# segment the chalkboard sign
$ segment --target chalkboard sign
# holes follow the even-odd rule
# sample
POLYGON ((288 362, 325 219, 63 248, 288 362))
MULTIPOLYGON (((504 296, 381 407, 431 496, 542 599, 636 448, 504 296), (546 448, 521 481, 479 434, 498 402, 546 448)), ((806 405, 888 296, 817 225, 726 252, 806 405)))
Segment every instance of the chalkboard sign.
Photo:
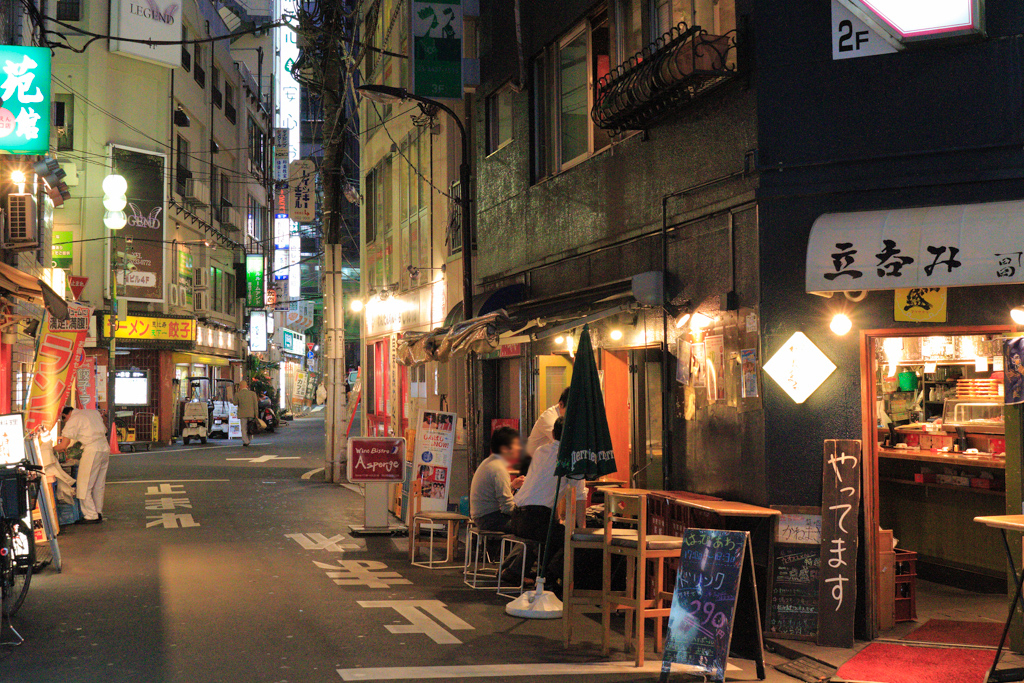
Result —
POLYGON ((775 543, 773 553, 770 580, 769 610, 767 628, 768 635, 775 637, 788 637, 811 640, 816 635, 818 626, 820 545, 775 543))
POLYGON ((819 645, 850 648, 854 644, 854 622, 857 598, 857 568, 861 487, 861 442, 857 440, 826 440, 824 447, 822 506, 822 527, 820 552, 819 617, 817 640, 819 645))
POLYGON ((778 519, 777 530, 775 539, 776 543, 791 544, 804 544, 820 546, 822 519, 821 514, 813 513, 787 512, 783 510, 778 519))
POLYGON ((758 663, 759 678, 764 678, 760 617, 753 571, 753 561, 749 551, 749 534, 745 532, 689 528, 685 531, 668 624, 661 680, 666 682, 673 662, 692 667, 716 681, 724 681, 726 666, 730 651, 733 647, 746 658, 755 659, 758 663), (737 633, 735 643, 733 639, 734 629, 737 633))

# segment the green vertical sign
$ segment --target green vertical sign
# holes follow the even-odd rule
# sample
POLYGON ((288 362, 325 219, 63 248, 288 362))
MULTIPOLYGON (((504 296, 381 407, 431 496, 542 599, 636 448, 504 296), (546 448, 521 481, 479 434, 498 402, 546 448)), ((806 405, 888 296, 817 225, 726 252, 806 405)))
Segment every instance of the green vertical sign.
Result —
POLYGON ((462 57, 463 19, 461 0, 412 0, 411 29, 413 54, 412 77, 412 92, 416 95, 435 98, 452 98, 461 99, 463 95, 462 57))
POLYGON ((51 53, 49 48, 2 45, 0 49, 0 94, 0 151, 16 154, 46 154, 49 150, 51 114, 51 53))
POLYGON ((72 268, 73 262, 73 231, 56 230, 52 232, 52 268, 68 269, 72 268))
POLYGON ((265 294, 265 277, 264 258, 262 254, 246 254, 246 279, 247 283, 246 298, 246 306, 252 308, 262 308, 265 304, 264 296, 265 294))

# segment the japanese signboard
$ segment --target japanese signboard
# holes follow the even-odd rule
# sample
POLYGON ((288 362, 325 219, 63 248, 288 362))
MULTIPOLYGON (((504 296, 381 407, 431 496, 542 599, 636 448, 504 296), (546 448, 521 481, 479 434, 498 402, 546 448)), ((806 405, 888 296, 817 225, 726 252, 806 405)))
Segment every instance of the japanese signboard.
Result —
POLYGON ((797 332, 792 335, 764 366, 764 371, 797 403, 803 403, 837 368, 802 332, 797 332))
POLYGON ((282 350, 287 353, 301 356, 305 354, 305 336, 303 333, 294 331, 286 328, 282 328, 282 350))
POLYGON ((348 440, 348 481, 354 483, 400 483, 404 481, 406 454, 406 442, 404 438, 381 437, 357 437, 348 440))
POLYGON ((901 321, 923 323, 941 323, 947 321, 947 289, 943 287, 927 288, 896 289, 894 293, 894 321, 901 321))
POLYGON ((904 0, 839 0, 843 5, 878 33, 897 45, 920 41, 939 39, 978 33, 983 30, 982 0, 945 0, 941 2, 908 2, 904 0))
POLYGON ((246 306, 253 308, 262 308, 265 304, 265 262, 262 254, 247 254, 245 263, 246 265, 246 306))
POLYGON ((888 39, 879 34, 837 0, 832 0, 832 54, 834 60, 873 56, 898 52, 898 48, 891 44, 888 39))
POLYGON ((824 448, 819 598, 818 644, 835 647, 852 647, 854 640, 854 621, 857 599, 857 563, 859 532, 858 524, 861 492, 861 442, 856 440, 826 440, 824 448))
POLYGON ((300 403, 304 401, 305 397, 308 377, 306 372, 295 372, 294 384, 292 394, 292 403, 300 403))
POLYGON ((447 510, 449 477, 454 449, 457 415, 453 413, 421 410, 416 425, 416 438, 413 465, 413 475, 420 484, 423 510, 447 510))
POLYGON ((1024 403, 1024 337, 1007 338, 1004 343, 1003 359, 1004 377, 1004 401, 1006 405, 1011 405, 1024 403))
POLYGON ((312 326, 314 322, 314 303, 310 301, 301 300, 303 301, 293 301, 289 303, 289 309, 285 315, 285 324, 294 329, 305 330, 312 326))
POLYGON ((74 300, 79 300, 90 278, 86 276, 69 276, 67 279, 67 283, 68 287, 71 291, 74 300))
MULTIPOLYGON (((174 318, 128 315, 125 320, 117 323, 116 339, 159 341, 196 342, 197 324, 196 319, 188 318, 174 318)), ((105 313, 102 317, 102 335, 108 339, 111 335, 111 327, 114 317, 105 313)))
POLYGON ((1024 201, 976 204, 824 215, 814 223, 809 241, 806 263, 806 287, 808 292, 905 289, 1024 283, 1024 248, 1019 241, 1019 217, 1024 211, 1024 201))
MULTIPOLYGON (((182 41, 181 3, 176 0, 147 0, 145 6, 136 0, 110 0, 110 31, 111 35, 156 41, 182 41)), ((181 66, 182 51, 180 44, 157 45, 120 41, 112 38, 109 51, 145 61, 171 67, 181 66)))
POLYGON ((267 312, 262 310, 250 311, 249 326, 249 351, 255 353, 267 351, 267 312))
POLYGON ((73 232, 69 230, 55 230, 52 234, 53 238, 51 255, 53 268, 68 269, 72 267, 73 263, 73 232))
POLYGON ((291 161, 288 167, 288 179, 287 202, 288 215, 291 221, 298 222, 312 222, 315 218, 315 180, 316 168, 314 162, 307 159, 291 161))
POLYGON ((0 98, 3 102, 0 108, 0 151, 16 154, 46 154, 49 150, 51 107, 51 53, 49 48, 2 45, 0 49, 0 67, 3 71, 3 80, 0 84, 0 98))
POLYGON ((96 373, 96 360, 94 356, 83 357, 78 366, 76 376, 76 404, 78 408, 96 409, 98 404, 96 373))
POLYGON ((193 267, 194 263, 193 256, 187 247, 179 247, 177 269, 178 267, 178 283, 182 288, 182 296, 181 305, 184 307, 193 307, 193 301, 194 273, 193 267))
POLYGON ((289 144, 289 129, 285 128, 275 128, 273 133, 274 147, 274 179, 278 181, 286 181, 288 176, 289 144))
POLYGON ((118 232, 117 251, 123 251, 128 265, 116 269, 117 295, 126 299, 155 302, 164 301, 164 262, 166 155, 123 147, 111 146, 112 172, 123 176, 128 183, 126 213, 128 217, 126 227, 118 232))
POLYGON ((26 459, 25 438, 23 416, 20 412, 15 414, 0 415, 0 465, 10 465, 19 463, 26 459))
POLYGON ((83 345, 88 334, 92 308, 84 305, 68 304, 69 318, 63 321, 54 320, 47 312, 39 342, 25 413, 25 426, 29 433, 39 430, 49 430, 55 425, 68 398, 83 345))
POLYGON ((412 58, 412 92, 417 95, 435 98, 461 98, 463 94, 462 56, 463 18, 461 0, 413 0, 411 14, 412 58))

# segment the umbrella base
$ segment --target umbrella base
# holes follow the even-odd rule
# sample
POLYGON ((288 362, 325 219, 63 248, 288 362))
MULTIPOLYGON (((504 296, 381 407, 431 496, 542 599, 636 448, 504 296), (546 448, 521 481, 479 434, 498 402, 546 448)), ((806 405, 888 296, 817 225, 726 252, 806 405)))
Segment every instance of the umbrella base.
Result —
POLYGON ((535 590, 525 592, 508 604, 505 609, 507 615, 529 619, 557 619, 563 616, 563 603, 551 591, 544 591, 543 581, 541 577, 538 581, 535 590))

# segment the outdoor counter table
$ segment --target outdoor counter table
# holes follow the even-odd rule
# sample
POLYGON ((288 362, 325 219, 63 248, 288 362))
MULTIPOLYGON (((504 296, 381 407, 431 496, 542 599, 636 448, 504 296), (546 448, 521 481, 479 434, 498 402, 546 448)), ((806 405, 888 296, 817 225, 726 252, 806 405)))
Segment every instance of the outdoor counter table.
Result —
POLYGON ((1016 591, 1008 611, 1008 615, 994 659, 985 680, 991 682, 1024 681, 1024 668, 1005 669, 1000 671, 996 670, 1004 643, 1009 632, 1014 613, 1014 608, 1021 599, 1022 585, 1024 585, 1024 567, 1019 573, 1016 568, 1007 538, 1007 531, 1024 532, 1024 515, 1001 515, 997 516, 975 517, 975 522, 1000 530, 1009 566, 1016 579, 1016 591))

